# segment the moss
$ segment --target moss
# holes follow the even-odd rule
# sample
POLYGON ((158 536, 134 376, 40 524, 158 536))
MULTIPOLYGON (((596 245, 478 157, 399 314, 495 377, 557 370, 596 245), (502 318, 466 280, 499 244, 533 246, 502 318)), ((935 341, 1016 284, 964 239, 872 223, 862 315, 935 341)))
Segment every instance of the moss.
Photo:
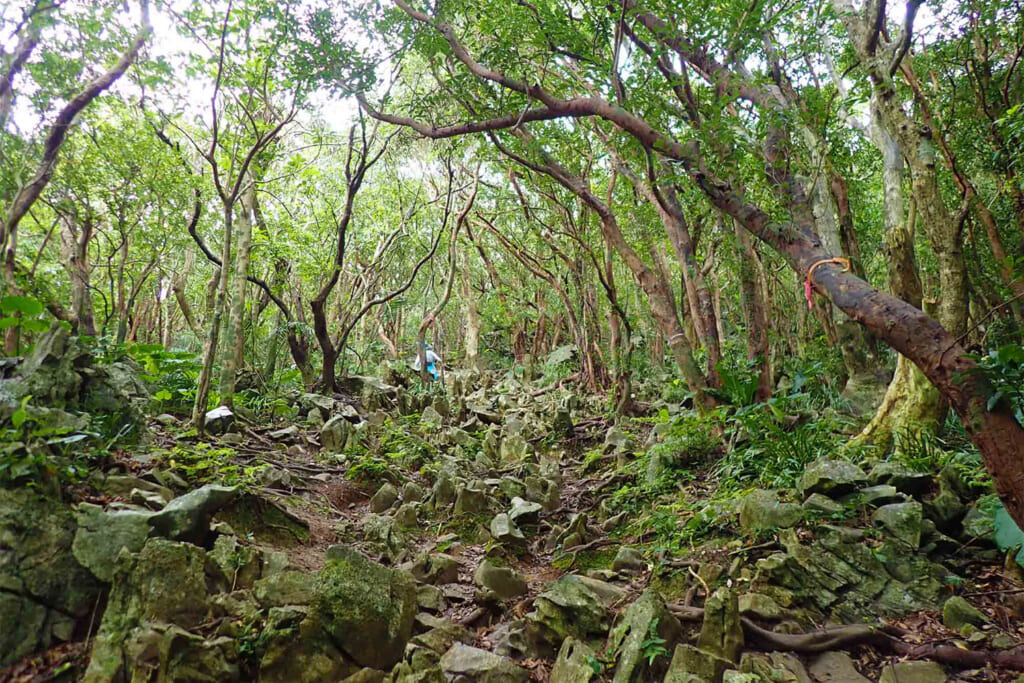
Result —
POLYGON ((216 518, 230 525, 235 532, 243 536, 251 535, 256 542, 277 547, 292 547, 309 542, 309 531, 307 527, 286 514, 279 508, 256 496, 243 495, 234 503, 220 510, 216 518))
POLYGON ((489 520, 485 515, 474 513, 463 513, 453 517, 449 522, 447 526, 448 531, 457 535, 463 543, 474 544, 483 542, 488 538, 487 529, 489 520))
POLYGON ((651 588, 662 595, 668 603, 681 602, 685 597, 688 590, 691 584, 691 578, 685 571, 674 571, 668 574, 655 576, 651 582, 651 588))
POLYGON ((580 572, 597 569, 607 569, 611 568, 616 554, 616 550, 606 549, 588 550, 575 553, 575 560, 573 552, 553 559, 551 566, 564 572, 573 567, 580 572))

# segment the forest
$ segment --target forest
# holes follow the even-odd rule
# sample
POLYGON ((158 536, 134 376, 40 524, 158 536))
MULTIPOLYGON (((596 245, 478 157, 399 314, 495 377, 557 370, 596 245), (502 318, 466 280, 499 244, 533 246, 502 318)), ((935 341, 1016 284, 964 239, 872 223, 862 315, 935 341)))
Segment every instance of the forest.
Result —
POLYGON ((1024 176, 1024 9, 1017 0, 385 0, 0 0, 0 681, 354 683, 760 683, 1024 681, 1024 176))

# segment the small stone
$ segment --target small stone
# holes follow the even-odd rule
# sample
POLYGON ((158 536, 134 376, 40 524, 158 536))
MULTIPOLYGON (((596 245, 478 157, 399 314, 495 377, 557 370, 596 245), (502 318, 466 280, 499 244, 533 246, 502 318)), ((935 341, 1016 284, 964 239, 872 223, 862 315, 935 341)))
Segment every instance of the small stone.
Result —
POLYGON ((335 415, 325 422, 320 430, 320 438, 322 449, 327 452, 340 452, 344 450, 348 441, 352 428, 352 424, 343 415, 335 415))
POLYGON ((874 485, 883 484, 891 485, 901 492, 914 496, 924 492, 931 486, 932 475, 928 473, 915 471, 903 464, 893 461, 884 461, 876 464, 871 470, 868 475, 869 482, 874 485))
POLYGON ((858 672, 850 656, 843 652, 831 651, 819 655, 811 661, 808 670, 812 677, 821 683, 872 683, 858 672))
POLYGON ((394 515, 395 524, 400 527, 410 528, 418 526, 418 513, 419 503, 405 503, 398 508, 394 515))
POLYGON ((528 501, 518 497, 514 497, 511 501, 511 509, 508 515, 512 522, 516 524, 523 523, 529 524, 536 523, 539 519, 539 514, 542 509, 542 505, 536 502, 528 501))
POLYGON ((279 441, 291 439, 299 435, 300 431, 297 425, 290 425, 290 426, 268 433, 268 436, 272 439, 279 441))
POLYGON ((395 486, 390 483, 386 483, 381 486, 370 500, 369 504, 369 508, 372 513, 378 514, 390 509, 397 500, 399 495, 395 486))
POLYGON ((466 680, 482 683, 526 683, 529 679, 529 673, 509 659, 478 648, 468 646, 461 643, 456 643, 441 657, 440 666, 443 671, 458 680, 462 677, 466 680))
POLYGON ((883 668, 879 683, 946 683, 948 678, 942 666, 936 662, 925 661, 888 662, 883 668))
POLYGON ((873 507, 878 507, 890 504, 904 502, 905 500, 904 496, 900 494, 894 486, 886 484, 872 486, 863 488, 859 491, 864 504, 873 507))
POLYGON ((807 497, 803 504, 804 510, 828 514, 828 515, 841 513, 844 509, 843 505, 819 493, 813 493, 807 497))
POLYGON ((522 533, 512 522, 508 514, 504 513, 500 513, 493 518, 489 527, 492 537, 496 540, 503 543, 521 543, 525 542, 525 538, 522 533))
POLYGON ((867 482, 867 477, 859 467, 847 461, 823 458, 811 462, 806 468, 798 483, 799 491, 805 496, 811 493, 820 493, 831 496, 841 495, 855 491, 867 482))
POLYGON ((621 546, 617 552, 612 565, 612 569, 617 572, 642 572, 647 569, 647 565, 642 555, 637 549, 626 546, 621 546))
POLYGON ((740 613, 746 616, 751 616, 767 620, 776 620, 781 618, 784 614, 782 607, 772 598, 767 595, 759 593, 747 593, 739 596, 738 603, 740 613))
POLYGON ((527 584, 525 579, 522 575, 510 568, 498 566, 486 559, 480 563, 474 575, 474 580, 477 585, 492 591, 502 600, 510 599, 527 594, 527 584))
POLYGON ((923 525, 923 510, 920 503, 914 501, 902 503, 885 505, 877 509, 872 516, 872 521, 876 526, 880 526, 892 536, 902 541, 914 549, 920 547, 923 525))
POLYGON ((740 526, 747 531, 753 531, 776 528, 789 528, 799 522, 803 515, 801 507, 793 503, 783 503, 778 500, 778 496, 775 491, 758 489, 745 496, 740 503, 740 526))
POLYGON ((220 441, 225 444, 237 446, 244 444, 244 439, 241 434, 234 432, 229 432, 221 435, 220 437, 220 441))
POLYGON ((944 603, 942 612, 944 625, 953 630, 960 632, 966 625, 981 626, 988 622, 987 616, 960 596, 952 596, 944 603))

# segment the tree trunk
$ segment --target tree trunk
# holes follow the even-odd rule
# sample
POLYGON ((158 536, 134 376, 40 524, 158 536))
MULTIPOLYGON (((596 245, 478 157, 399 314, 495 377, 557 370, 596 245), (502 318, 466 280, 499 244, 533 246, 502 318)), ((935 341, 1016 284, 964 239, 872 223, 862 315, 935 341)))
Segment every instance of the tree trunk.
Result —
POLYGON ((223 214, 224 218, 222 251, 217 290, 212 319, 209 323, 209 327, 204 349, 203 363, 197 383, 196 395, 191 422, 201 436, 205 433, 205 417, 208 403, 214 363, 218 350, 220 330, 227 302, 228 280, 228 269, 230 262, 233 221, 233 200, 224 201, 223 214))
POLYGON ((247 280, 251 248, 253 199, 255 192, 255 184, 251 182, 240 198, 240 212, 237 218, 237 243, 235 249, 234 291, 231 300, 230 311, 224 348, 225 352, 221 373, 219 390, 221 406, 233 407, 235 384, 244 354, 244 316, 246 308, 247 280))

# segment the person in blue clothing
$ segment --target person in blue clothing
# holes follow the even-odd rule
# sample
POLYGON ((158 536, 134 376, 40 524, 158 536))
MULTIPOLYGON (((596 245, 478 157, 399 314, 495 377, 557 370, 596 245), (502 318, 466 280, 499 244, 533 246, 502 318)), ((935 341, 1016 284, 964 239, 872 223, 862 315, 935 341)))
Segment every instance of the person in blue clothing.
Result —
MULTIPOLYGON (((426 368, 435 381, 439 379, 440 367, 442 360, 432 349, 432 345, 427 343, 422 346, 424 351, 423 356, 426 362, 426 368)), ((421 370, 420 359, 420 354, 417 354, 413 363, 413 369, 417 372, 421 370)))

